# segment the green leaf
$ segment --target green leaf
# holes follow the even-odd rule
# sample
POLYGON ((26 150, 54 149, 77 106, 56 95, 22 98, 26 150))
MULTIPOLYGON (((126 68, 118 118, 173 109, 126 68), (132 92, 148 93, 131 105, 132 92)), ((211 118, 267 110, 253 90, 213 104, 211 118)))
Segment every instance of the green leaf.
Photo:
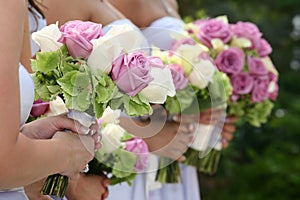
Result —
POLYGON ((57 68, 59 65, 61 61, 61 55, 60 51, 55 51, 51 52, 38 52, 36 55, 36 60, 34 63, 34 69, 41 72, 46 73, 51 71, 57 68))
POLYGON ((125 112, 127 114, 130 116, 142 116, 148 114, 152 114, 152 108, 148 101, 140 94, 137 94, 137 95, 133 97, 126 95, 123 96, 123 100, 125 112))
POLYGON ((112 174, 119 178, 122 178, 127 176, 131 174, 131 173, 135 173, 134 170, 134 166, 136 162, 137 158, 138 157, 134 154, 130 152, 126 151, 122 149, 118 149, 112 153, 113 155, 113 157, 117 157, 118 159, 115 160, 114 165, 112 172, 112 174))
POLYGON ((165 103, 165 106, 166 110, 172 114, 178 114, 183 113, 184 110, 191 106, 196 96, 196 92, 192 86, 190 85, 188 85, 188 86, 181 90, 176 91, 176 95, 173 97, 168 97, 165 103))

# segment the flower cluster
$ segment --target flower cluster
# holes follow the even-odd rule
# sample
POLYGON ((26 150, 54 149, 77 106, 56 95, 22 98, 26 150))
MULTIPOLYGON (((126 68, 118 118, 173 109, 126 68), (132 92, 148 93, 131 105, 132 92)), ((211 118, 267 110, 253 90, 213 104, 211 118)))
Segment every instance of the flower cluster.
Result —
POLYGON ((146 56, 144 52, 138 51, 141 39, 139 33, 128 25, 118 25, 114 26, 105 34, 102 33, 100 24, 75 20, 68 22, 59 28, 57 24, 52 24, 33 34, 33 40, 39 44, 41 48, 41 52, 37 53, 36 59, 32 60, 32 65, 34 73, 33 78, 35 85, 35 91, 36 99, 40 98, 45 101, 49 101, 59 95, 63 95, 67 108, 86 112, 92 110, 92 114, 99 118, 102 114, 106 107, 110 106, 113 109, 121 108, 128 114, 132 116, 138 116, 146 114, 151 114, 152 110, 150 103, 164 103, 168 95, 172 96, 176 93, 172 81, 170 69, 159 60, 150 56, 146 56))
POLYGON ((272 101, 276 100, 278 92, 278 73, 269 56, 272 51, 270 44, 261 36, 263 35, 255 24, 250 22, 238 22, 234 24, 230 24, 225 16, 213 18, 200 19, 186 25, 186 29, 190 36, 198 42, 204 45, 209 49, 209 53, 213 58, 218 69, 229 76, 233 91, 230 97, 228 113, 244 118, 251 124, 259 127, 262 123, 266 123, 273 106, 272 101))
MULTIPOLYGON (((35 86, 35 99, 40 99, 45 102, 53 100, 60 96, 64 101, 66 107, 69 111, 68 117, 77 120, 84 125, 88 127, 98 118, 102 117, 104 111, 108 107, 114 110, 120 109, 130 116, 141 116, 152 113, 151 103, 162 104, 166 101, 167 96, 175 96, 175 90, 170 69, 162 63, 162 61, 156 57, 146 56, 145 52, 139 51, 142 39, 140 33, 128 25, 114 25, 105 35, 102 31, 102 25, 92 22, 75 20, 67 22, 59 28, 58 23, 50 25, 32 34, 32 38, 40 47, 41 51, 36 54, 36 58, 32 60, 33 75, 32 76, 35 86)), ((132 179, 121 170, 132 169, 128 163, 136 163, 136 170, 140 169, 146 159, 137 159, 130 151, 137 153, 141 147, 142 152, 145 145, 140 139, 131 137, 127 138, 128 134, 117 132, 116 125, 110 124, 106 124, 103 131, 110 133, 108 141, 104 142, 104 146, 111 146, 108 142, 116 136, 126 135, 126 140, 118 138, 117 141, 126 141, 126 147, 127 151, 119 147, 113 151, 106 151, 106 157, 113 155, 116 157, 127 152, 128 156, 119 156, 119 161, 115 160, 114 166, 123 165, 128 167, 124 169, 120 166, 112 172, 116 178, 123 178, 122 181, 128 181, 132 179), (124 162, 128 158, 135 162, 124 162), (119 169, 118 174, 115 172, 119 169)), ((54 188, 53 184, 49 186, 47 181, 45 189, 54 188)), ((64 192, 63 189, 57 195, 62 196, 64 192)), ((98 156, 94 161, 102 158, 98 156)), ((129 174, 134 175, 131 170, 129 174)), ((55 183, 57 186, 61 183, 55 183)))
POLYGON ((143 173, 147 168, 149 160, 149 153, 147 145, 143 140, 130 134, 119 125, 120 110, 112 110, 109 106, 104 112, 101 118, 98 120, 101 125, 101 131, 103 135, 103 148, 97 151, 95 155, 95 159, 90 163, 90 169, 89 173, 103 173, 110 178, 110 181, 112 185, 123 182, 131 183, 137 173, 143 173))

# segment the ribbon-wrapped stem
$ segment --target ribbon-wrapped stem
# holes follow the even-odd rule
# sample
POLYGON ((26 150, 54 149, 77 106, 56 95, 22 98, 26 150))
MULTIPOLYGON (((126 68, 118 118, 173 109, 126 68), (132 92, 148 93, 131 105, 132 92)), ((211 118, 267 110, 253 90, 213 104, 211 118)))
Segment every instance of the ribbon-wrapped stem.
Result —
MULTIPOLYGON (((49 195, 55 197, 63 198, 65 195, 68 185, 68 177, 60 174, 56 174, 48 176, 40 192, 44 195, 49 195)), ((87 127, 89 127, 96 122, 96 120, 93 113, 91 112, 91 115, 87 113, 90 113, 89 111, 85 112, 78 111, 74 110, 69 110, 67 117, 68 115, 68 117, 77 121, 83 125, 87 127)), ((85 168, 83 172, 85 173, 87 172, 85 168)), ((86 168, 88 169, 88 164, 86 168)))

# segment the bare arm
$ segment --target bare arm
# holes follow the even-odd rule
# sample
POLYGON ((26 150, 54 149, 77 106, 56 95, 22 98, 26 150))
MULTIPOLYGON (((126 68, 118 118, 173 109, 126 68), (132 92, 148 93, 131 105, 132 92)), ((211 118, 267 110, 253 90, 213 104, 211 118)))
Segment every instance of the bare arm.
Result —
MULTIPOLYGON (((77 135, 68 133, 63 133, 57 134, 52 140, 32 140, 19 133, 20 117, 20 101, 19 92, 18 69, 18 65, 20 57, 23 33, 23 29, 26 7, 23 0, 12 0, 8 1, 0 0, 0 27, 6 27, 1 30, 0 45, 0 92, 1 96, 0 101, 1 110, 0 115, 0 158, 1 162, 0 169, 0 188, 8 188, 21 186, 25 185, 54 173, 65 173, 71 176, 71 172, 77 172, 93 157, 82 145, 77 135), (81 155, 73 155, 77 151, 81 155), (82 158, 76 160, 75 158, 82 158), (76 167, 71 165, 77 165, 76 167)), ((93 143, 92 137, 88 142, 93 143)), ((87 146, 93 146, 92 144, 87 146)))

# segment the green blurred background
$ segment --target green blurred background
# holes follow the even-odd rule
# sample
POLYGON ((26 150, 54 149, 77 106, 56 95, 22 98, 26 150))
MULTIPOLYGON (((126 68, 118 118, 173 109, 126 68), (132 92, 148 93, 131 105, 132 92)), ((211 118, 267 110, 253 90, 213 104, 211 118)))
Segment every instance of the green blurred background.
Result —
POLYGON ((300 0, 253 0, 249 1, 241 0, 178 0, 181 16, 188 21, 206 16, 213 17, 221 15, 227 15, 230 22, 234 23, 238 21, 250 21, 255 23, 263 33, 263 37, 268 40, 273 48, 271 57, 280 74, 279 81, 279 95, 271 116, 269 122, 260 128, 255 128, 245 124, 238 126, 233 140, 230 144, 230 147, 222 152, 222 156, 217 174, 213 176, 199 175, 201 192, 201 196, 203 200, 236 200, 269 200, 267 199, 278 200, 300 199, 300 80, 300 0))

